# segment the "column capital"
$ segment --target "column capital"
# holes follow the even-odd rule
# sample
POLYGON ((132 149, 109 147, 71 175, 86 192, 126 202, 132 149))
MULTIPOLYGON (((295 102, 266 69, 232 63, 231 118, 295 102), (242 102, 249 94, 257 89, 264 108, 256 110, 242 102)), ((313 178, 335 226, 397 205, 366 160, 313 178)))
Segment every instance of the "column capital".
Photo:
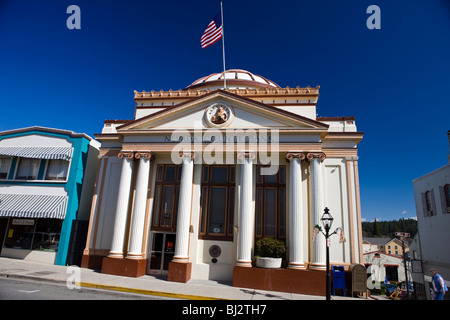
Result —
POLYGON ((290 161, 295 158, 297 158, 301 161, 305 159, 305 154, 301 152, 290 152, 286 154, 286 158, 289 162, 290 161))
POLYGON ((118 156, 121 160, 122 159, 125 157, 126 157, 131 160, 134 158, 134 153, 131 151, 122 151, 120 152, 119 152, 118 156))
POLYGON ((319 158, 322 163, 324 161, 326 157, 325 153, 321 152, 311 152, 306 155, 306 158, 310 161, 312 161, 314 157, 315 158, 319 158))
POLYGON ((191 161, 192 160, 194 159, 196 155, 195 156, 195 152, 191 151, 190 152, 188 151, 180 151, 179 154, 179 158, 183 159, 185 157, 190 157, 191 161))
POLYGON ((245 152, 241 151, 243 152, 238 152, 238 154, 237 156, 239 160, 242 160, 246 158, 250 159, 251 161, 255 159, 256 157, 255 153, 252 151, 245 152))
POLYGON ((154 158, 154 156, 152 152, 148 151, 139 151, 134 154, 135 159, 140 159, 142 157, 148 160, 153 160, 154 158))

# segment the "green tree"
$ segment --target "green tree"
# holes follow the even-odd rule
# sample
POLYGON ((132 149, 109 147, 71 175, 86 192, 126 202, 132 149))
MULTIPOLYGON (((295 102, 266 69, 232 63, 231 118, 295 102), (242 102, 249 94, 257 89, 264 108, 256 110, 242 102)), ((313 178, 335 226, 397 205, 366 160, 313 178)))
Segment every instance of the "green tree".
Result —
POLYGON ((373 226, 373 235, 376 237, 382 237, 382 234, 380 230, 380 227, 376 219, 377 218, 375 218, 373 226))

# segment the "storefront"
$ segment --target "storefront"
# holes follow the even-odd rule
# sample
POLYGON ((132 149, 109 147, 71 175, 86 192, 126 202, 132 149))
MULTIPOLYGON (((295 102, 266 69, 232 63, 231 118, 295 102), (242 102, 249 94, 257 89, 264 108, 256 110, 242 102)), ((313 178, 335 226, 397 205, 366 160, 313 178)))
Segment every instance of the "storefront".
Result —
POLYGON ((88 237, 82 266, 101 270, 105 273, 133 276, 159 273, 168 274, 168 280, 184 282, 193 279, 232 280, 235 267, 250 268, 254 267, 255 241, 266 237, 275 238, 286 244, 287 251, 283 265, 291 270, 325 270, 325 242, 319 236, 312 242, 312 232, 327 206, 331 209, 337 226, 342 227, 347 241, 340 244, 338 237, 331 239, 333 263, 346 266, 362 262, 361 231, 357 146, 363 135, 357 131, 354 117, 317 117, 316 106, 320 88, 282 88, 271 81, 243 70, 227 70, 227 88, 223 91, 223 72, 202 78, 181 91, 135 92, 135 118, 131 120, 106 120, 101 134, 95 136, 102 144, 95 193, 93 197, 88 237))
POLYGON ((0 132, 0 240, 2 256, 38 261, 47 263, 65 265, 67 261, 69 246, 71 240, 72 224, 74 220, 87 220, 89 211, 86 199, 91 198, 94 179, 82 176, 89 169, 91 173, 96 171, 96 163, 95 158, 98 153, 98 146, 95 141, 83 134, 77 134, 70 131, 38 127, 27 128, 0 132))

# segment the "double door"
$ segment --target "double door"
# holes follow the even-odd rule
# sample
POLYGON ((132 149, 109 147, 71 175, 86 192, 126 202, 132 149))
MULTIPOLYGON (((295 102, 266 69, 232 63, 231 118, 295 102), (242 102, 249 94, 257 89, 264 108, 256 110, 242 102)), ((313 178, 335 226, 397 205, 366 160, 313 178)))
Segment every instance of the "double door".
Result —
POLYGON ((149 257, 150 260, 148 264, 149 268, 148 273, 155 275, 166 275, 168 272, 168 267, 173 258, 175 251, 176 234, 171 232, 152 232, 152 238, 151 251, 149 257))

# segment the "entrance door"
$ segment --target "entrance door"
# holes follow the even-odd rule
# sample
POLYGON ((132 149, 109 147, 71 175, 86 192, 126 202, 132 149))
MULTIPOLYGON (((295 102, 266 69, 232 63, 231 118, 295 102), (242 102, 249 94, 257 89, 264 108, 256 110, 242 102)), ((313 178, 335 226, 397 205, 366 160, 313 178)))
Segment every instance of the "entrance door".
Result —
POLYGON ((168 267, 173 258, 175 251, 176 234, 167 232, 152 232, 152 242, 150 258, 149 264, 149 274, 160 275, 166 275, 168 272, 168 267))

